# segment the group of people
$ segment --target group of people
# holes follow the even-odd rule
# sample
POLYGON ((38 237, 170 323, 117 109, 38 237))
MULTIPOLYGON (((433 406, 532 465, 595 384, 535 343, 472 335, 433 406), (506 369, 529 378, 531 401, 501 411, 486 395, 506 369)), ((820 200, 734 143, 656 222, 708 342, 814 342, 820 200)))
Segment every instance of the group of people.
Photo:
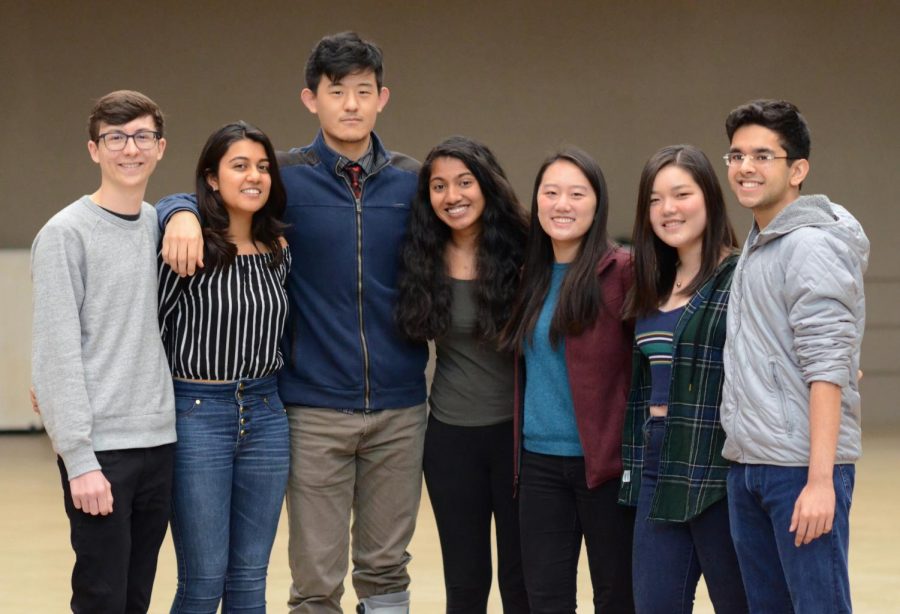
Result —
POLYGON ((169 196, 153 207, 143 202, 148 180, 165 149, 164 119, 156 104, 138 92, 118 90, 98 100, 91 114, 89 152, 101 171, 101 188, 58 212, 37 235, 32 250, 34 293, 34 393, 57 455, 75 556, 71 607, 74 612, 146 612, 160 546, 170 522, 179 571, 171 612, 265 612, 266 573, 282 505, 289 511, 290 612, 339 612, 350 551, 359 613, 404 614, 409 611, 408 547, 418 512, 423 471, 440 538, 448 613, 485 613, 492 580, 491 523, 495 524, 499 592, 507 614, 575 612, 577 560, 585 543, 596 612, 690 613, 701 573, 717 612, 850 612, 848 516, 860 443, 859 356, 865 316, 863 283, 869 241, 849 211, 819 195, 800 195, 809 168, 810 132, 797 107, 785 101, 757 100, 738 107, 727 117, 729 187, 754 221, 742 251, 726 212, 723 194, 709 158, 692 145, 666 146, 649 158, 641 174, 630 250, 608 237, 609 196, 602 169, 588 153, 570 146, 548 156, 536 174, 530 212, 526 214, 494 153, 477 140, 455 135, 434 147, 422 163, 386 149, 373 129, 388 100, 379 47, 348 32, 322 38, 307 60, 302 102, 319 119, 320 132, 309 146, 277 153, 265 133, 242 121, 212 133, 197 164, 195 193, 169 196), (436 365, 430 392, 426 392, 427 341, 435 343, 436 365))

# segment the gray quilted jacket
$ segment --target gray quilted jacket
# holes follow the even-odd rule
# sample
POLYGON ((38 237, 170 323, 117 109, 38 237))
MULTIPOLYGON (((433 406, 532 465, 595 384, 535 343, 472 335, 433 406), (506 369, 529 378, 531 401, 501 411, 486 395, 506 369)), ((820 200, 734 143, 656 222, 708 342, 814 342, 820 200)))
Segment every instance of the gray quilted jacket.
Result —
POLYGON ((865 322, 865 303, 863 277, 868 262, 869 242, 860 224, 846 209, 821 195, 802 196, 784 209, 761 232, 754 223, 733 277, 727 320, 727 337, 724 354, 725 374, 721 420, 727 435, 723 457, 740 463, 803 466, 809 465, 809 385, 815 381, 831 382, 842 387, 841 418, 836 463, 854 463, 861 453, 860 400, 856 377, 865 322))

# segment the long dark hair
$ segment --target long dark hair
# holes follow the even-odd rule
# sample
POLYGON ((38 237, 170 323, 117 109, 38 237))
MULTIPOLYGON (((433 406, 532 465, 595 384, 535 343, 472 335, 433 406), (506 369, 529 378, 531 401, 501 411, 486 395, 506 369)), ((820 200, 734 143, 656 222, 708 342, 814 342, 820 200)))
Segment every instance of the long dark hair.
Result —
POLYGON ((640 179, 632 242, 635 281, 626 305, 626 313, 633 318, 653 313, 670 296, 674 285, 678 260, 678 251, 657 237, 650 222, 650 202, 655 180, 659 172, 671 165, 686 171, 699 186, 705 202, 706 224, 702 238, 701 265, 698 273, 682 293, 690 295, 697 291, 714 273, 721 259, 722 252, 737 249, 738 241, 728 218, 722 191, 711 163, 701 150, 691 145, 675 145, 662 148, 645 163, 640 179))
POLYGON ((555 259, 551 240, 538 221, 538 194, 544 174, 550 165, 561 161, 573 164, 584 174, 596 197, 597 204, 591 227, 583 238, 563 280, 559 298, 550 328, 550 341, 555 347, 564 336, 580 334, 596 320, 602 308, 602 295, 596 276, 597 264, 613 246, 608 237, 607 226, 609 204, 607 186, 600 166, 589 154, 575 147, 567 147, 547 158, 539 168, 534 184, 531 211, 531 221, 521 282, 510 320, 501 337, 501 346, 510 350, 521 351, 526 340, 531 338, 548 291, 555 259))
POLYGON ((468 137, 452 136, 434 147, 427 156, 418 176, 417 190, 409 220, 407 239, 402 249, 402 269, 398 284, 399 297, 396 309, 396 320, 402 333, 414 340, 434 339, 446 334, 450 325, 451 288, 444 257, 451 230, 435 214, 431 206, 429 185, 433 164, 437 158, 450 157, 460 160, 476 179, 485 201, 477 244, 475 294, 477 306, 476 337, 493 342, 507 321, 518 282, 518 275, 523 256, 527 224, 527 219, 505 174, 492 152, 484 145, 468 137))
POLYGON ((269 196, 263 207, 252 216, 251 237, 268 247, 273 257, 270 266, 279 266, 284 259, 279 239, 287 226, 280 221, 286 207, 286 194, 282 183, 274 149, 269 139, 262 131, 243 121, 223 125, 209 137, 200 155, 195 174, 196 192, 203 227, 204 245, 204 261, 211 266, 231 266, 237 254, 237 247, 228 238, 229 216, 219 192, 212 189, 208 182, 208 177, 217 175, 220 162, 232 144, 242 140, 250 140, 262 144, 269 162, 269 172, 271 183, 269 196))

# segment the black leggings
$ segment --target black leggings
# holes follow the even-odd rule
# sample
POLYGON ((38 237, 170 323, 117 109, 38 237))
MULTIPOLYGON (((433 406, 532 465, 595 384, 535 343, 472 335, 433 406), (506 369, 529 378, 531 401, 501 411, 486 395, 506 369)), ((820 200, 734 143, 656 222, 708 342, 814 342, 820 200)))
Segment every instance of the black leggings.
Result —
POLYGON ((517 502, 513 497, 513 434, 511 421, 483 427, 462 427, 445 424, 430 415, 425 439, 424 474, 429 496, 434 512, 441 544, 448 614, 485 614, 492 580, 490 525, 492 515, 496 525, 499 589, 505 614, 529 613, 522 572, 517 502))
POLYGON ((602 614, 630 614, 634 612, 631 575, 631 561, 634 509, 618 505, 619 480, 613 479, 591 489, 586 486, 584 458, 553 456, 524 451, 520 479, 520 513, 523 565, 532 612, 536 614, 573 614, 576 610, 576 577, 582 538, 585 542, 592 584, 595 612, 602 614))

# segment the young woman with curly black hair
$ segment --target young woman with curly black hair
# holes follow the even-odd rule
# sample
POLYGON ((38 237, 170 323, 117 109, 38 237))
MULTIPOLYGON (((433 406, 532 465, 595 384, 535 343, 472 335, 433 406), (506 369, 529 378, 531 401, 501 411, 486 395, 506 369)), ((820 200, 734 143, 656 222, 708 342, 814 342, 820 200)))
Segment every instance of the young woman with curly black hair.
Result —
POLYGON ((517 505, 512 492, 512 432, 514 372, 513 354, 497 350, 497 336, 509 317, 523 255, 527 221, 507 177, 489 148, 466 137, 450 137, 431 150, 422 167, 410 217, 408 238, 402 253, 404 267, 396 316, 401 331, 413 340, 434 340, 437 360, 429 401, 431 410, 425 439, 424 476, 435 516, 442 549, 448 613, 485 613, 492 575, 490 534, 492 515, 496 524, 499 587, 505 613, 528 612, 521 567, 517 505))

